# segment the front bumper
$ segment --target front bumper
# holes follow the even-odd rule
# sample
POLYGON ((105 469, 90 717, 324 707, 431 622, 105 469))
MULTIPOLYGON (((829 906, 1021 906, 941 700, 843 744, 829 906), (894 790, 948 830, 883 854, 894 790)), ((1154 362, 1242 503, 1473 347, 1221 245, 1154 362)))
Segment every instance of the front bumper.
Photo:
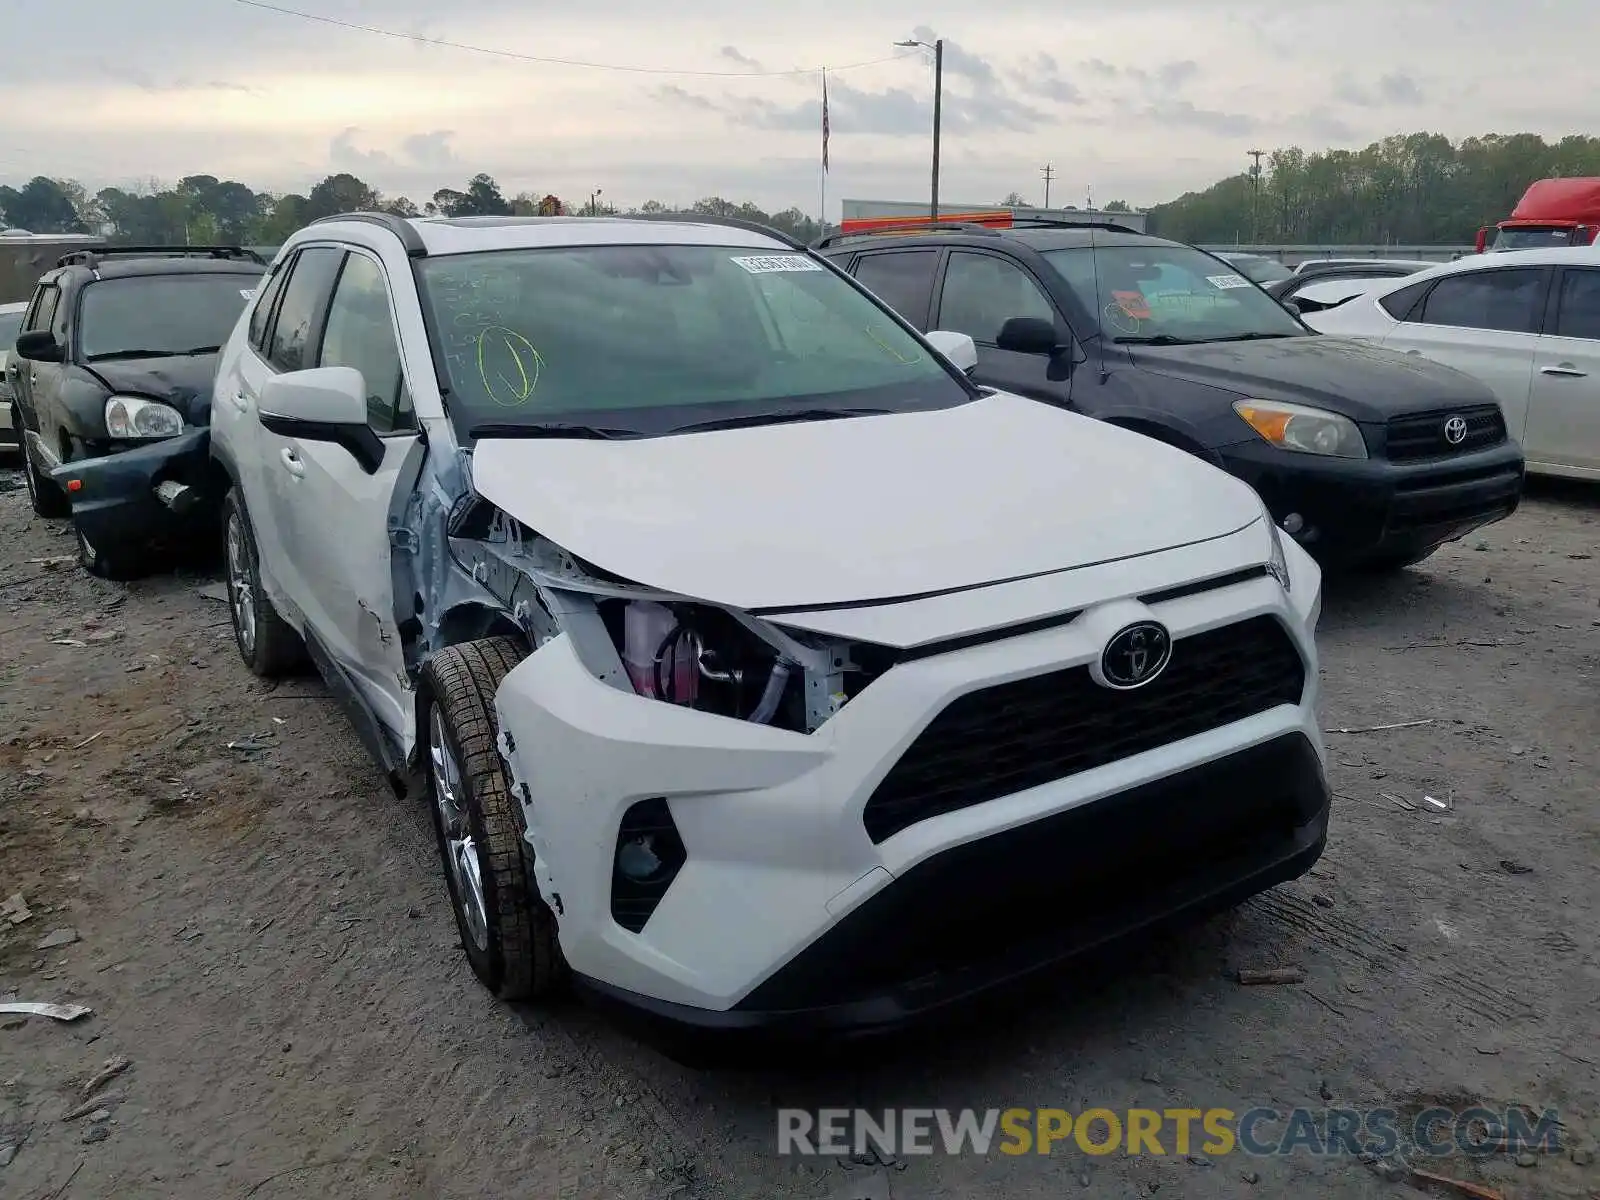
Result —
POLYGON ((1421 552, 1511 515, 1520 503, 1524 478, 1524 456, 1515 442, 1450 457, 1397 463, 1382 459, 1350 460, 1280 450, 1255 437, 1218 451, 1225 469, 1254 486, 1280 525, 1292 514, 1300 514, 1305 527, 1294 536, 1324 563, 1345 563, 1421 552))
POLYGON ((505 677, 496 699, 503 753, 523 808, 540 891, 557 916, 562 950, 581 986, 681 1027, 865 1030, 889 1026, 1031 973, 1064 957, 1177 914, 1229 904, 1308 869, 1323 849, 1328 797, 1316 718, 1317 662, 1312 636, 1321 596, 1316 566, 1291 547, 1297 594, 1260 577, 1144 603, 1126 597, 1090 607, 1067 625, 900 663, 809 736, 671 707, 599 683, 563 636, 544 645, 505 677), (1086 664, 1098 658, 1110 630, 1151 616, 1169 627, 1179 653, 1184 639, 1264 616, 1286 631, 1305 668, 1299 703, 1283 703, 1163 745, 951 811, 935 811, 874 841, 863 822, 868 800, 930 723, 965 694, 1086 664), (687 858, 640 932, 629 932, 613 916, 611 888, 619 825, 636 802, 664 798, 687 858))
POLYGON ((220 497, 205 495, 209 460, 209 428, 200 428, 177 436, 108 455, 65 463, 52 469, 51 475, 71 500, 74 520, 91 542, 146 542, 160 538, 180 537, 201 530, 216 517, 220 497), (169 505, 158 496, 158 488, 170 481, 187 486, 178 505, 169 505))

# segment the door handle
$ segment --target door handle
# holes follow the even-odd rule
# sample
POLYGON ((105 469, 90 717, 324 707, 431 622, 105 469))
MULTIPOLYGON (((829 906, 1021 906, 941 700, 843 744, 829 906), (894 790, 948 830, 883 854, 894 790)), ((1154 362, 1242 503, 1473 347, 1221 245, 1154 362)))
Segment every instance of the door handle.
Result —
POLYGON ((235 392, 231 398, 235 407, 242 412, 247 412, 249 407, 248 398, 241 392, 235 392))
POLYGON ((292 449, 283 447, 280 451, 280 458, 284 466, 290 474, 298 478, 304 477, 306 467, 292 449))
POLYGON ((1553 376, 1582 378, 1586 376, 1586 372, 1576 369, 1571 363, 1563 363, 1541 368, 1541 374, 1553 376))

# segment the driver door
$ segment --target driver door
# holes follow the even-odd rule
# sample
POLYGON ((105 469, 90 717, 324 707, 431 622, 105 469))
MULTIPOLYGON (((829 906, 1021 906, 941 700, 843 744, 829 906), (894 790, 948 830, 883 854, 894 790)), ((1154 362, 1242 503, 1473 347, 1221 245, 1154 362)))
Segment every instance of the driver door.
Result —
POLYGON ((301 608, 316 639, 403 749, 409 748, 415 735, 412 689, 403 654, 393 582, 389 520, 398 480, 414 475, 412 457, 423 452, 400 355, 389 286, 380 261, 353 248, 345 256, 315 333, 307 341, 304 367, 348 366, 361 372, 367 391, 368 425, 383 439, 384 457, 370 473, 346 450, 330 443, 277 435, 264 430, 263 469, 272 479, 273 508, 301 590, 301 608))

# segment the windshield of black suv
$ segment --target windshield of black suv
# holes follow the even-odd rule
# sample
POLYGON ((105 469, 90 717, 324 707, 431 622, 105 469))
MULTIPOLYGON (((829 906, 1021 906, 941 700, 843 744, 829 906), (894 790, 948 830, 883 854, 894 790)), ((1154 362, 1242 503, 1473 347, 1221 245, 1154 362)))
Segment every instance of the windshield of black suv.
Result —
POLYGON ((664 434, 712 419, 759 423, 791 413, 809 416, 948 407, 971 399, 973 394, 921 342, 848 281, 804 254, 733 246, 666 244, 519 249, 427 258, 419 266, 424 302, 448 382, 447 406, 464 429, 577 423, 632 434, 664 434))
POLYGON ((1545 227, 1515 227, 1499 229, 1490 249, 1497 251, 1563 247, 1575 244, 1574 239, 1575 229, 1570 226, 1549 226, 1545 227))
POLYGON ((250 295, 259 284, 259 278, 243 273, 195 273, 118 277, 91 282, 84 288, 79 313, 78 338, 80 356, 86 361, 121 357, 132 358, 185 355, 213 352, 226 342, 250 295))
POLYGON ((1281 305, 1233 267, 1194 248, 1160 243, 1060 249, 1044 253, 1088 312, 1097 316, 1101 334, 1118 343, 1171 344, 1310 335, 1281 305))

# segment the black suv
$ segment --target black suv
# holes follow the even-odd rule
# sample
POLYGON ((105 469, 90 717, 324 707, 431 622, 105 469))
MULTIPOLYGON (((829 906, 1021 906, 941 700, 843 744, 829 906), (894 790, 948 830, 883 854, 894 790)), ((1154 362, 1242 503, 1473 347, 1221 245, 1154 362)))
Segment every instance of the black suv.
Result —
POLYGON ((1523 458, 1490 391, 1475 379, 1431 362, 1318 334, 1228 263, 1196 248, 1116 226, 1020 218, 1010 229, 954 224, 925 232, 830 236, 815 247, 920 329, 968 333, 977 345, 976 382, 1127 426, 1206 458, 1253 485, 1282 527, 1326 565, 1402 566, 1422 560, 1443 544, 1515 511, 1523 486, 1523 458))
POLYGON ((208 488, 210 407, 218 354, 266 269, 262 258, 238 247, 106 247, 66 254, 38 282, 6 369, 15 398, 15 421, 21 435, 22 467, 35 513, 45 517, 73 516, 83 566, 104 578, 128 578, 140 573, 151 541, 192 536, 215 522, 219 510, 208 488))

